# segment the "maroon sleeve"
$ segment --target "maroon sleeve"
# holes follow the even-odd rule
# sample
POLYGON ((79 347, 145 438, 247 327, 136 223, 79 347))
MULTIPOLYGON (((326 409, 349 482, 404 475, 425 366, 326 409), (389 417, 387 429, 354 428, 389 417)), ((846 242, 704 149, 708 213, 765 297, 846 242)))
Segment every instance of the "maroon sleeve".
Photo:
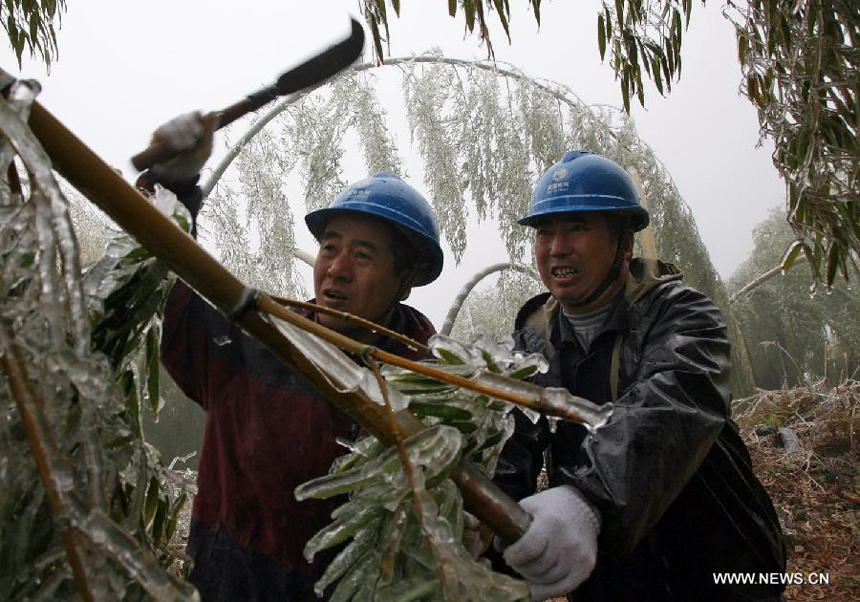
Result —
POLYGON ((205 389, 207 381, 207 352, 208 338, 195 319, 199 317, 199 309, 195 306, 204 302, 183 282, 178 280, 170 292, 164 313, 161 346, 161 358, 163 365, 185 395, 207 409, 207 397, 205 389))

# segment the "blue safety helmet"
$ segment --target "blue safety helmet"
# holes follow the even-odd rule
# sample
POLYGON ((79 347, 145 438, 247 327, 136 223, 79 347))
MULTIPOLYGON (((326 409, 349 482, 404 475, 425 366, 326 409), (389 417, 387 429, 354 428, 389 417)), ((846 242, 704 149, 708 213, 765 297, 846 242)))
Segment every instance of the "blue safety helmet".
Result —
POLYGON ((540 217, 557 213, 591 211, 628 212, 631 217, 631 226, 634 232, 644 229, 649 224, 649 213, 641 206, 635 185, 625 170, 613 161, 589 151, 576 150, 567 152, 560 161, 548 169, 537 183, 532 203, 528 215, 517 221, 520 225, 534 226, 540 217))
POLYGON ((439 241, 439 234, 434 213, 430 205, 419 192, 395 175, 385 172, 381 172, 351 185, 340 193, 328 207, 310 212, 305 217, 306 224, 313 235, 319 240, 327 221, 337 214, 345 212, 355 212, 380 218, 395 225, 416 245, 419 252, 412 286, 423 286, 435 280, 442 271, 444 256, 439 241))

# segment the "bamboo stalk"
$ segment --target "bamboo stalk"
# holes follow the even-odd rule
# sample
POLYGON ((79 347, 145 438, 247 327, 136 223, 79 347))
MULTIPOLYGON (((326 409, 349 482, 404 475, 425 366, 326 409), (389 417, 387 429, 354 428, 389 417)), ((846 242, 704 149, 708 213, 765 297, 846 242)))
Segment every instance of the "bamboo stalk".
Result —
MULTIPOLYGON (((0 360, 8 376, 8 382, 20 416, 39 473, 47 494, 47 499, 53 515, 58 518, 68 517, 67 507, 56 486, 51 467, 51 458, 53 451, 49 433, 44 433, 37 415, 42 404, 38 401, 38 394, 33 390, 24 364, 4 326, 0 326, 0 360)), ((74 533, 68 525, 63 527, 63 521, 58 521, 61 539, 78 591, 82 598, 88 602, 92 602, 94 598, 90 589, 83 561, 77 546, 74 533)))
MULTIPOLYGON (((269 349, 288 367, 293 368, 310 380, 327 400, 354 418, 373 435, 390 445, 393 441, 389 419, 384 408, 357 391, 342 391, 336 388, 322 372, 288 342, 273 323, 255 311, 242 312, 248 307, 251 291, 170 220, 161 214, 135 189, 38 103, 33 102, 29 125, 51 158, 57 171, 156 256, 163 260, 178 276, 269 349)), ((467 476, 455 481, 461 488, 468 510, 505 539, 515 541, 524 533, 531 519, 527 512, 476 469, 462 463, 459 473, 467 476)), ((407 437, 425 428, 422 422, 409 411, 399 411, 395 416, 399 431, 407 437)), ((291 315, 312 332, 323 327, 282 308, 264 294, 260 299, 268 308, 291 315)), ((338 338, 356 345, 355 341, 332 332, 338 338)))
MULTIPOLYGON (((261 310, 315 335, 345 350, 358 355, 370 355, 381 361, 443 382, 515 404, 539 412, 590 426, 597 426, 592 420, 571 408, 553 405, 544 399, 535 400, 503 390, 478 383, 470 379, 447 372, 424 363, 416 362, 371 346, 363 344, 283 308, 266 296, 262 296, 257 300, 261 310)), ((517 380, 498 376, 497 380, 507 380, 513 383, 520 384, 517 380)))
POLYGON ((292 307, 310 310, 316 312, 338 317, 346 323, 352 323, 368 330, 376 332, 401 343, 415 350, 424 354, 428 354, 430 350, 427 346, 413 339, 358 316, 314 303, 308 302, 304 302, 276 296, 271 296, 272 299, 282 305, 292 307))

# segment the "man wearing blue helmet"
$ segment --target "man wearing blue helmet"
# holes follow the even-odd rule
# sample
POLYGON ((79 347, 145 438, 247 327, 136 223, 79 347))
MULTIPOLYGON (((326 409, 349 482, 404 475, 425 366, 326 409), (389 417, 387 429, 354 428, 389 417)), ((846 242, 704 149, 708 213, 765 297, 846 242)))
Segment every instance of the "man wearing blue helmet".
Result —
POLYGON ((715 583, 715 573, 783 573, 785 565, 780 527, 770 499, 752 471, 749 454, 730 415, 729 346, 725 324, 717 307, 704 295, 681 282, 681 274, 671 264, 632 257, 634 233, 648 226, 649 215, 639 202, 635 186, 624 170, 612 161, 587 151, 570 151, 538 181, 530 213, 519 222, 535 229, 534 252, 540 277, 550 291, 527 302, 517 316, 515 338, 519 348, 545 354, 550 370, 536 379, 539 385, 565 387, 573 394, 599 404, 615 403, 609 423, 589 433, 583 426, 561 420, 552 429, 544 417, 534 423, 516 411, 516 431, 504 449, 494 478, 534 516, 528 532, 502 552, 506 563, 531 582, 533 600, 568 594, 576 601, 780 600, 783 587, 775 579, 732 585, 715 583), (537 475, 546 464, 550 488, 535 494, 537 475))
MULTIPOLYGON (((185 394, 204 408, 207 416, 187 551, 195 563, 188 579, 197 587, 204 601, 302 601, 316 599, 312 588, 332 554, 308 563, 302 554, 306 541, 329 522, 335 500, 296 502, 293 492, 297 485, 326 473, 334 459, 345 451, 335 440, 356 438, 358 427, 351 418, 335 409, 301 376, 287 369, 263 346, 243 333, 180 281, 171 292, 165 311, 161 352, 164 365, 185 394)), ((313 274, 316 303, 364 318, 424 343, 436 331, 424 315, 402 303, 413 286, 427 285, 439 276, 443 261, 434 214, 424 197, 398 177, 383 172, 349 186, 328 207, 306 215, 307 225, 320 244, 313 274)), ((175 191, 195 217, 202 201, 195 182, 211 148, 211 133, 198 114, 189 114, 170 121, 156 131, 155 139, 184 154, 143 174, 140 183, 146 188, 157 182, 175 191)), ((309 312, 308 317, 342 333, 416 360, 417 352, 332 316, 309 312)))

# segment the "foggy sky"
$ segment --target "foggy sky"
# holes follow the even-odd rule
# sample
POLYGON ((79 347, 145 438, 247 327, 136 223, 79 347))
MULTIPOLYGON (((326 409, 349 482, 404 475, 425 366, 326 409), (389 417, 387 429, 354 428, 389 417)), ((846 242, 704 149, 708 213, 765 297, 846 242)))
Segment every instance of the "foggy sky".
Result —
MULTIPOLYGON (((0 66, 11 73, 40 80, 44 89, 39 101, 130 180, 135 176, 127 158, 144 147, 153 128, 176 114, 196 109, 213 110, 229 105, 348 31, 348 13, 358 14, 355 0, 234 2, 90 0, 70 3, 59 34, 60 55, 49 76, 39 62, 26 59, 20 72, 8 42, 0 49, 0 66)), ((754 107, 737 93, 740 76, 732 27, 720 14, 718 5, 695 5, 690 27, 684 36, 682 77, 666 100, 648 83, 645 111, 631 99, 637 130, 669 171, 696 220, 700 234, 720 275, 726 279, 752 249, 751 230, 771 208, 784 203, 784 186, 772 164, 770 143, 758 149, 758 125, 754 107)), ((620 91, 610 68, 600 63, 596 40, 597 2, 543 2, 540 31, 524 0, 513 1, 510 46, 493 13, 489 15, 496 59, 512 63, 530 76, 547 78, 569 86, 585 104, 621 105, 620 91)), ((487 58, 476 34, 464 37, 464 20, 447 17, 447 3, 440 0, 405 0, 400 20, 391 15, 391 56, 418 54, 439 46, 446 56, 467 59, 487 58)), ((478 269, 506 258, 493 225, 470 224, 469 248, 460 267, 447 255, 444 276, 427 291, 414 291, 411 301, 439 326, 456 291, 478 269)), ((397 141, 411 184, 425 192, 417 153, 408 148, 408 136, 397 141)), ((293 206, 302 247, 314 251, 300 219, 304 209, 293 206)), ((393 86, 380 89, 385 103, 402 104, 402 94, 393 86)), ((348 182, 363 175, 352 168, 344 171, 348 182)), ((245 130, 241 124, 231 130, 233 140, 245 130)))

